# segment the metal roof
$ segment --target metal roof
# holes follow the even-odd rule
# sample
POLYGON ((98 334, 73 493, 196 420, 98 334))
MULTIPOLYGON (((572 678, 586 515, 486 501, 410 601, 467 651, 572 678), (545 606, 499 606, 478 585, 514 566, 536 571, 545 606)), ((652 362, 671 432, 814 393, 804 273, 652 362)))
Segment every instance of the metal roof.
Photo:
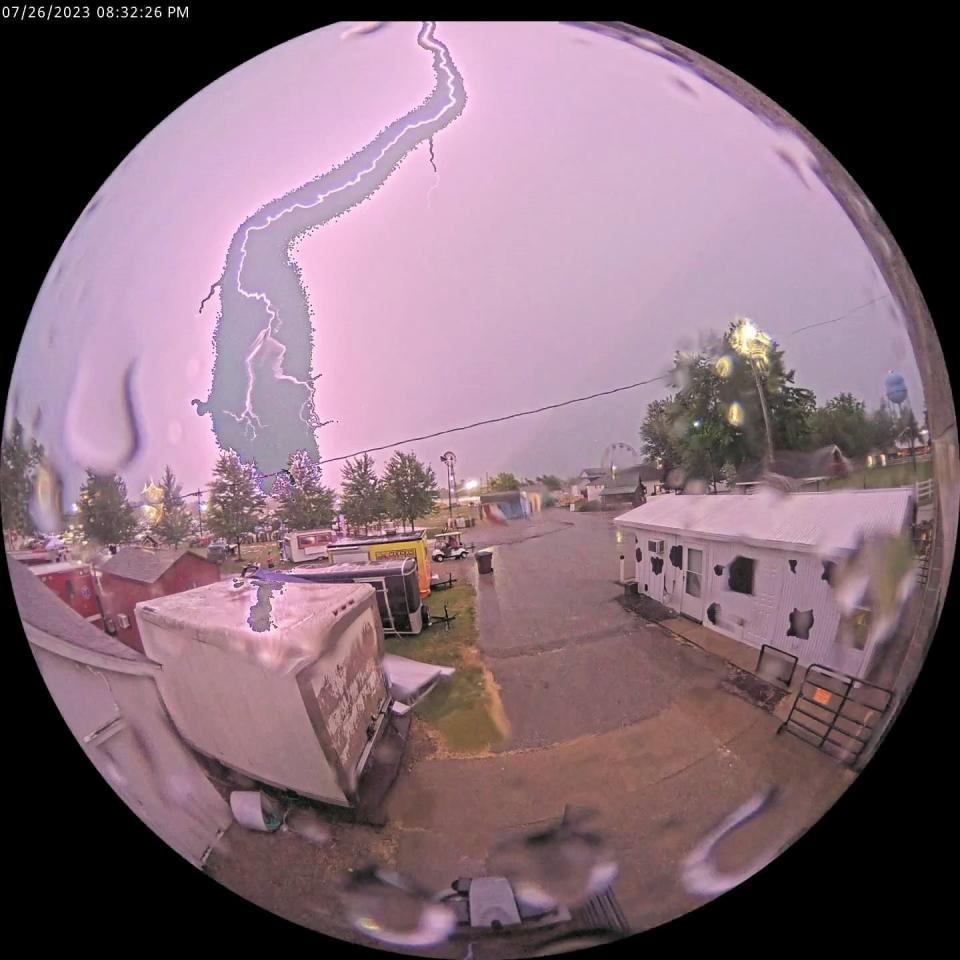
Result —
POLYGON ((426 528, 418 528, 413 531, 399 532, 392 534, 385 534, 355 537, 351 538, 343 537, 327 544, 329 550, 335 550, 346 547, 354 547, 364 545, 374 545, 417 541, 425 538, 426 528))
POLYGON ((199 641, 256 661, 266 668, 295 672, 306 663, 314 661, 324 652, 330 628, 352 610, 370 602, 374 596, 374 588, 365 583, 267 582, 263 580, 234 578, 186 591, 141 601, 136 607, 137 619, 166 629, 155 633, 141 630, 145 648, 153 659, 164 663, 177 656, 182 642, 188 640, 199 641))
POLYGON ((15 561, 8 563, 14 594, 22 621, 42 632, 78 647, 121 660, 148 663, 148 658, 93 626, 65 603, 48 587, 41 583, 30 569, 15 561))
POLYGON ((850 463, 837 445, 833 444, 811 451, 801 451, 783 450, 775 452, 772 462, 768 464, 763 461, 743 464, 737 472, 737 480, 741 482, 761 481, 765 473, 769 473, 794 479, 806 479, 849 474, 851 467, 850 463))
POLYGON ((30 565, 26 568, 37 576, 44 576, 50 574, 67 571, 90 570, 89 565, 78 562, 55 562, 30 565))
MULTIPOLYGON (((139 547, 132 546, 122 548, 100 567, 101 572, 144 583, 152 583, 157 580, 185 555, 192 553, 190 549, 172 550, 150 550, 139 547)), ((199 561, 213 563, 194 553, 199 561)))
POLYGON ((652 498, 645 504, 617 517, 614 522, 619 527, 680 534, 711 540, 732 541, 777 548, 790 548, 799 552, 844 553, 856 548, 861 539, 877 535, 899 535, 912 520, 913 487, 883 489, 781 494, 766 488, 753 496, 683 495, 665 495, 652 498))

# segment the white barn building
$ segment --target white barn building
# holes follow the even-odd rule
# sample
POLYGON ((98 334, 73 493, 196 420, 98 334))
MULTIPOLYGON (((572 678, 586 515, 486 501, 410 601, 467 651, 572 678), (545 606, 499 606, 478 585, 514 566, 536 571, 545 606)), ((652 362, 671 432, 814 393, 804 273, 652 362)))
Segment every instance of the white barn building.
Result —
POLYGON ((829 578, 831 565, 850 555, 864 537, 907 534, 914 519, 913 488, 842 490, 830 493, 762 494, 750 497, 692 496, 660 496, 616 518, 615 525, 635 550, 635 576, 638 592, 725 635, 756 648, 769 644, 798 658, 799 666, 820 663, 852 676, 866 676, 873 650, 837 642, 841 615, 829 578))

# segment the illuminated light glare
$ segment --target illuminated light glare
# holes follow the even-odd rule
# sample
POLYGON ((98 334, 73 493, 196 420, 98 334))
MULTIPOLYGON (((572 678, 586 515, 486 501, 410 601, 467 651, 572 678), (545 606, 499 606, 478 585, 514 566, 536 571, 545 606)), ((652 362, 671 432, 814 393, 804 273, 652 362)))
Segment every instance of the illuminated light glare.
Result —
POLYGON ((720 357, 716 362, 715 368, 718 375, 725 378, 731 376, 733 369, 733 363, 730 357, 725 355, 720 357))
POLYGON ((731 345, 738 354, 749 357, 755 361, 765 362, 772 343, 771 338, 765 333, 759 330, 751 320, 744 318, 739 318, 736 326, 731 336, 731 345))
POLYGON ((735 401, 730 404, 727 411, 727 419, 730 424, 734 426, 740 426, 744 420, 744 411, 742 405, 735 401))
POLYGON ((465 490, 474 490, 479 486, 479 482, 476 480, 470 480, 465 483, 465 490))

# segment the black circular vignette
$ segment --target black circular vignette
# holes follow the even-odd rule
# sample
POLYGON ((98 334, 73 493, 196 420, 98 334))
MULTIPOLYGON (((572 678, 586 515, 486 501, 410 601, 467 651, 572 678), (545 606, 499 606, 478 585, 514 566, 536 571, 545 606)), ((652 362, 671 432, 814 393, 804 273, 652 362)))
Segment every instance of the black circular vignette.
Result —
MULTIPOLYGON (((129 151, 176 107, 222 74, 274 45, 325 24, 289 3, 226 17, 220 4, 190 3, 190 22, 2 24, 7 124, 7 227, 15 245, 7 254, 15 268, 4 279, 12 328, 3 357, 7 384, 22 327, 50 264, 81 211, 129 151), (57 202, 38 206, 29 184, 59 182, 57 202)), ((160 949, 325 946, 374 958, 385 954, 330 941, 245 902, 189 865, 139 822, 91 766, 52 703, 20 630, 8 581, 1 584, 15 684, 14 764, 6 780, 19 809, 13 835, 11 932, 67 945, 148 943, 160 949)), ((709 57, 755 86, 809 129, 850 173, 886 222, 909 262, 942 335, 946 314, 940 239, 946 189, 946 41, 943 26, 906 13, 882 22, 757 22, 746 12, 669 16, 662 10, 630 21, 709 57)), ((941 718, 952 674, 942 639, 957 617, 955 590, 947 598, 939 633, 914 689, 874 760, 825 818, 756 878, 683 918, 644 934, 637 946, 693 944, 725 934, 736 944, 776 946, 798 937, 817 950, 849 943, 861 949, 884 946, 895 928, 933 938, 946 928, 946 888, 936 879, 933 854, 950 834, 942 768, 952 731, 941 718)), ((627 954, 633 943, 596 950, 596 956, 627 954)))

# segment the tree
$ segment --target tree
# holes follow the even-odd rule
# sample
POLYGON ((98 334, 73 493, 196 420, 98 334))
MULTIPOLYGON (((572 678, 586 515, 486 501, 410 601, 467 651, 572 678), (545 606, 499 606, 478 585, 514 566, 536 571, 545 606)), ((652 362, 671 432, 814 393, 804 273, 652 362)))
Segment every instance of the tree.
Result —
POLYGON ((43 447, 34 440, 27 444, 23 425, 14 418, 9 435, 5 435, 0 443, 0 504, 4 532, 27 536, 37 533, 36 526, 30 511, 30 504, 33 494, 36 471, 44 456, 43 447))
POLYGON ((181 494, 181 488, 168 464, 160 484, 162 495, 159 517, 152 527, 151 533, 162 541, 178 547, 180 543, 188 539, 192 533, 194 522, 192 514, 181 494))
POLYGON ((774 448, 787 450, 810 449, 814 442, 813 424, 816 400, 812 391, 794 386, 795 370, 785 368, 784 353, 774 341, 765 347, 763 356, 748 360, 733 349, 737 324, 733 322, 724 335, 705 342, 700 352, 675 355, 671 379, 676 393, 649 403, 640 431, 644 455, 660 465, 664 476, 678 466, 689 477, 708 477, 714 481, 725 463, 737 468, 745 461, 760 460, 768 450, 761 391, 767 406, 774 448))
POLYGON ((383 482, 391 512, 414 528, 416 518, 429 514, 432 510, 438 493, 436 476, 432 467, 423 463, 412 453, 395 452, 388 463, 384 475, 383 482))
POLYGON ((769 409, 775 450, 806 451, 815 447, 815 433, 814 426, 816 411, 816 398, 814 392, 808 389, 784 386, 769 399, 769 409))
POLYGON ((548 474, 536 477, 537 481, 548 489, 554 491, 563 489, 565 485, 561 479, 557 476, 548 474))
POLYGON ((869 418, 872 437, 872 446, 882 451, 888 451, 893 447, 898 433, 898 422, 886 405, 882 404, 869 418))
POLYGON ((384 514, 385 500, 381 482, 374 469, 374 460, 365 452, 362 457, 352 460, 347 460, 341 472, 341 511, 348 525, 353 528, 363 527, 366 533, 370 524, 379 520, 384 514))
POLYGON ((101 544, 118 544, 130 541, 138 531, 139 521, 135 507, 129 503, 125 481, 117 474, 101 476, 88 467, 86 480, 81 488, 78 500, 77 520, 85 539, 101 544))
POLYGON ((256 465, 243 463, 234 451, 224 451, 219 457, 214 470, 214 480, 210 485, 210 498, 207 513, 207 521, 212 532, 237 546, 237 557, 241 558, 240 544, 244 534, 252 533, 262 516, 265 502, 256 465))
POLYGON ((489 482, 489 487, 491 491, 507 491, 518 490, 520 486, 520 482, 516 476, 512 473, 506 472, 500 472, 489 482))
POLYGON ((682 462, 683 456, 680 440, 674 427, 680 411, 675 403, 674 395, 653 401, 648 405, 647 412, 641 428, 641 449, 645 457, 659 466, 663 471, 664 475, 682 462))
POLYGON ((863 457, 873 446, 874 433, 868 420, 864 403, 849 393, 842 393, 829 400, 825 406, 817 410, 814 422, 814 433, 818 446, 837 445, 846 456, 863 457))
POLYGON ((304 530, 329 527, 332 523, 334 514, 334 491, 323 485, 321 465, 302 449, 291 455, 288 464, 288 470, 277 477, 272 493, 277 502, 276 516, 289 528, 295 530, 304 530))

